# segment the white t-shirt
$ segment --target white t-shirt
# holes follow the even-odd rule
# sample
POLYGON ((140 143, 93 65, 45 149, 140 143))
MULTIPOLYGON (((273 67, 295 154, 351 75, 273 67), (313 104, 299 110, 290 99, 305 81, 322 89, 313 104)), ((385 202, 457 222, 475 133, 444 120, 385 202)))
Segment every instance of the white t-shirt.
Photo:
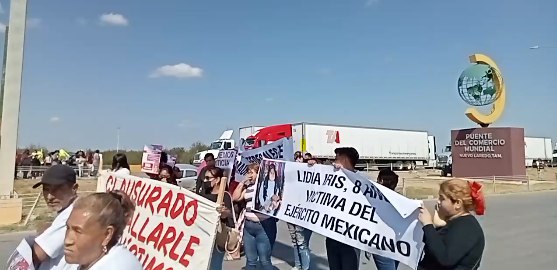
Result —
POLYGON ((65 260, 63 259, 64 255, 64 242, 66 231, 66 223, 73 208, 73 203, 58 214, 50 226, 41 234, 35 238, 35 243, 43 249, 43 250, 50 258, 40 264, 37 270, 60 270, 65 268, 66 264, 65 260))
MULTIPOLYGON (((90 267, 89 270, 143 270, 143 268, 137 257, 132 254, 125 246, 118 244, 110 249, 109 252, 90 267)), ((80 269, 79 265, 70 265, 64 270, 78 270, 80 269)))
POLYGON ((124 175, 129 175, 131 174, 130 170, 129 170, 126 168, 121 168, 116 171, 114 171, 114 173, 124 175))

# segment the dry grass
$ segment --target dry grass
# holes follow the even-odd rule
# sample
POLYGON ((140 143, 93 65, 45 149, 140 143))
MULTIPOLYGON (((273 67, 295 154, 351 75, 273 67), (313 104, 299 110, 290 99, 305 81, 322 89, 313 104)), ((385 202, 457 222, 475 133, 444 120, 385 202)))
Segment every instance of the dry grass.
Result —
MULTIPOLYGON (((51 223, 55 215, 55 213, 48 209, 44 199, 40 196, 41 188, 33 189, 32 187, 38 180, 16 180, 13 187, 23 201, 23 214, 21 223, 7 226, 0 226, 0 232, 22 231, 27 230, 35 230, 46 223, 51 223), (28 224, 24 226, 23 224, 34 204, 37 199, 38 196, 38 202, 29 220, 28 224)), ((79 188, 78 193, 80 195, 94 192, 96 189, 97 179, 91 179, 89 180, 78 180, 79 188)))
MULTIPOLYGON (((517 182, 505 182, 497 181, 494 183, 490 181, 481 181, 484 187, 483 190, 485 195, 494 194, 502 194, 524 192, 533 191, 552 190, 557 189, 557 181, 531 181, 530 184, 517 182)), ((436 198, 439 190, 439 184, 444 180, 434 180, 412 179, 404 179, 404 184, 400 182, 396 190, 407 197, 417 199, 421 199, 436 198)))
POLYGON ((141 165, 130 165, 130 171, 133 173, 141 173, 141 165))

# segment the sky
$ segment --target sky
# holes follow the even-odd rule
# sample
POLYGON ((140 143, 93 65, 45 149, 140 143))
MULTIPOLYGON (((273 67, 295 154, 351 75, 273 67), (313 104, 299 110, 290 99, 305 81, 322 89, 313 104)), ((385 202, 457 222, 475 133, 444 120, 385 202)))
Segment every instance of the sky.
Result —
MULTIPOLYGON (((207 143, 217 138, 223 130, 242 126, 308 122, 425 130, 437 137, 438 146, 449 143, 451 129, 475 127, 463 114, 467 106, 458 96, 457 80, 461 72, 469 66, 468 56, 475 53, 486 53, 498 63, 507 86, 507 106, 502 118, 492 126, 524 127, 526 135, 557 138, 557 0, 470 0, 465 2, 440 0, 238 0, 234 1, 194 0, 137 1, 127 0, 71 0, 37 1, 29 0, 18 146, 34 145, 75 150, 79 148, 116 149, 118 128, 120 132, 120 149, 139 149, 145 144, 159 143, 168 147, 187 146, 196 141, 207 143), (528 49, 539 44, 540 50, 528 49)), ((9 6, 8 0, 1 0, 0 23, 8 24, 9 6)))

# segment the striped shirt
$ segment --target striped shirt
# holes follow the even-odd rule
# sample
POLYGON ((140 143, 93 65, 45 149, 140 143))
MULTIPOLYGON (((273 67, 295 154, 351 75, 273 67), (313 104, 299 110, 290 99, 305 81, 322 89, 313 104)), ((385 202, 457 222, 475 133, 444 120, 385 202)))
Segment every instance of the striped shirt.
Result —
POLYGON ((245 201, 247 206, 245 214, 245 218, 251 221, 258 222, 265 220, 269 218, 269 216, 256 212, 253 211, 252 207, 255 203, 256 185, 251 185, 246 188, 244 196, 245 201))

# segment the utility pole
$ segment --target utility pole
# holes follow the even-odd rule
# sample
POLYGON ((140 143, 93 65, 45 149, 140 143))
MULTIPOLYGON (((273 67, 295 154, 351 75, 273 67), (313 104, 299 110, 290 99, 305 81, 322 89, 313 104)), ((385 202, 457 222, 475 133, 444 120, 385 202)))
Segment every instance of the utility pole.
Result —
POLYGON ((1 129, 1 124, 3 105, 4 94, 5 74, 6 67, 7 49, 7 42, 8 38, 9 26, 5 25, 5 34, 4 41, 3 54, 2 75, 0 85, 0 131, 1 129))
POLYGON ((3 94, 2 115, 0 134, 0 208, 2 208, 2 215, 0 218, 0 224, 18 223, 21 219, 22 207, 22 201, 14 192, 14 188, 15 162, 18 136, 21 90, 25 36, 27 9, 27 0, 10 0, 10 6, 9 29, 7 32, 7 46, 5 60, 6 64, 3 94))

